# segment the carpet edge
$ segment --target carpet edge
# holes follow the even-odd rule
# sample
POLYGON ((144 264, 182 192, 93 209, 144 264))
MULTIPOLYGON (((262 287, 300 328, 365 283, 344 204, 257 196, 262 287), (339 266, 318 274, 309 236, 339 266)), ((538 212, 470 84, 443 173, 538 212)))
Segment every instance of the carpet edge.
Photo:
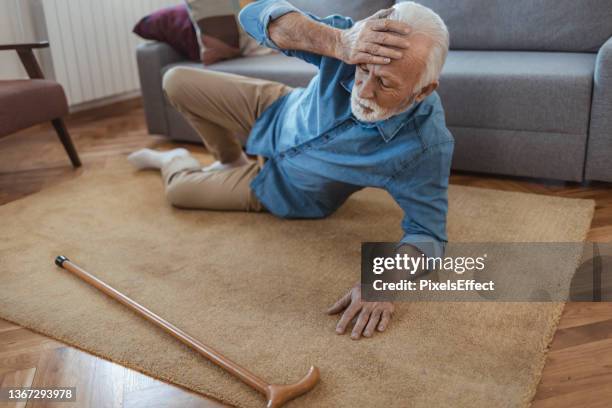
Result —
POLYGON ((566 303, 564 302, 557 306, 553 316, 550 320, 551 324, 547 333, 543 337, 540 346, 543 351, 539 356, 538 359, 533 366, 532 374, 535 381, 528 386, 524 393, 523 397, 521 398, 523 407, 529 408, 532 404, 543 376, 543 371, 547 361, 550 350, 550 347, 553 341, 565 307, 566 303))
MULTIPOLYGON (((533 373, 536 381, 528 387, 522 399, 524 407, 530 407, 533 403, 543 376, 543 372, 550 352, 550 348, 559 325, 567 302, 558 305, 554 315, 552 321, 549 331, 543 338, 541 346, 543 348, 543 352, 534 366, 533 373)), ((595 212, 596 204, 595 200, 591 199, 579 199, 590 203, 590 207, 587 218, 591 220, 582 238, 582 242, 586 242, 586 241, 595 212)))

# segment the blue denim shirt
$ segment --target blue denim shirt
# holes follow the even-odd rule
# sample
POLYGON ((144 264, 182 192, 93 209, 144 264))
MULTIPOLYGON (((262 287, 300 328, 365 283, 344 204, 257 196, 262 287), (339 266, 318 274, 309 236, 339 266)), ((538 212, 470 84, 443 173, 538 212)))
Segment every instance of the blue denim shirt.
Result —
POLYGON ((379 122, 361 122, 351 113, 350 100, 356 66, 346 64, 337 59, 302 51, 279 49, 268 36, 267 28, 270 21, 292 11, 299 12, 319 22, 341 29, 351 28, 353 22, 350 18, 337 15, 321 18, 297 9, 286 1, 261 0, 244 7, 238 17, 245 31, 261 44, 315 65, 319 71, 306 88, 297 88, 277 100, 264 111, 254 124, 247 142, 247 153, 267 157, 265 165, 251 184, 251 188, 264 206, 275 215, 288 218, 317 218, 329 215, 342 205, 351 194, 365 187, 375 187, 387 190, 404 211, 402 226, 404 235, 401 241, 415 246, 428 256, 441 256, 446 242, 447 187, 454 142, 452 136, 445 126, 444 114, 439 97, 435 92, 404 112, 379 122))

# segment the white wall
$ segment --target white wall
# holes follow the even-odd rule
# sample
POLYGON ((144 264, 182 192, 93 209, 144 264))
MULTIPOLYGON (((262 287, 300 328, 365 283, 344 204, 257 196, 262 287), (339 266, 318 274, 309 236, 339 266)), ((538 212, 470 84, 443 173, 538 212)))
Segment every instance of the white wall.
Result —
MULTIPOLYGON (((20 42, 30 42, 35 40, 35 36, 31 19, 30 20, 29 6, 27 1, 11 0, 0 0, 0 44, 10 44, 20 42)), ((0 79, 5 79, 26 78, 27 75, 20 62, 15 51, 0 51, 0 79)))
MULTIPOLYGON (((134 25, 141 17, 157 9, 181 3, 183 0, 0 0, 0 43, 39 40, 47 39, 50 43, 50 51, 39 53, 40 61, 46 76, 55 79, 63 85, 72 108, 94 104, 98 101, 112 100, 123 95, 132 95, 139 92, 139 85, 135 55, 135 48, 142 40, 131 32, 134 25)), ((14 52, 1 52, 0 57, 0 79, 26 76, 14 52)))

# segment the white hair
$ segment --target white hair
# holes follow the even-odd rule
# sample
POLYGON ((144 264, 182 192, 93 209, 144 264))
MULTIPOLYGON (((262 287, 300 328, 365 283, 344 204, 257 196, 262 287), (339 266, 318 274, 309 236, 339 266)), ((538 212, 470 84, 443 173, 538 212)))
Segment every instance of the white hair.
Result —
POLYGON ((421 78, 415 87, 414 92, 418 92, 426 86, 438 80, 447 56, 449 48, 449 35, 448 30, 443 20, 432 10, 424 6, 411 1, 398 3, 393 6, 394 10, 388 17, 390 19, 401 21, 410 25, 412 29, 411 34, 418 33, 423 34, 430 38, 433 44, 426 65, 425 71, 421 74, 421 78))

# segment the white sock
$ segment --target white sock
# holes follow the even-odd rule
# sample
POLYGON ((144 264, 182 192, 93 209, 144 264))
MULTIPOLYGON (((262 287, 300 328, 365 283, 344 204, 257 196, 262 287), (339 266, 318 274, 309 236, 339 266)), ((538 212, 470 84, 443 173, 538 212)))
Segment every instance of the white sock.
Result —
POLYGON ((243 152, 240 157, 236 160, 232 162, 226 163, 221 163, 220 161, 216 161, 210 165, 203 168, 202 167, 202 171, 215 171, 238 167, 249 163, 250 162, 248 158, 244 152, 243 152))
POLYGON ((127 159, 134 166, 138 169, 144 169, 151 168, 160 169, 166 163, 173 158, 179 156, 184 156, 189 155, 189 151, 183 148, 178 148, 167 151, 161 152, 146 148, 144 148, 130 154, 127 159))

